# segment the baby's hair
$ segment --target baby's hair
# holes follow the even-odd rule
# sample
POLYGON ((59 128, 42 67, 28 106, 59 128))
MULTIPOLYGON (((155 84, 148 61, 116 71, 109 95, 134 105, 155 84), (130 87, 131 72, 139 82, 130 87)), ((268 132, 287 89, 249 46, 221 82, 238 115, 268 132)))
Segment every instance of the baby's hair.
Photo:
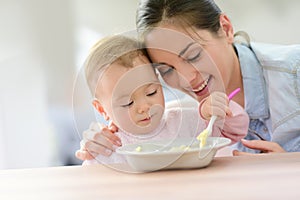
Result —
POLYGON ((117 63, 126 67, 130 68, 134 67, 133 64, 133 59, 141 55, 147 56, 148 57, 145 49, 143 44, 136 39, 121 35, 114 35, 112 36, 108 36, 99 40, 91 49, 89 54, 86 60, 84 65, 85 71, 85 76, 90 90, 93 96, 95 94, 95 90, 97 86, 97 83, 100 79, 104 71, 113 63, 117 63))

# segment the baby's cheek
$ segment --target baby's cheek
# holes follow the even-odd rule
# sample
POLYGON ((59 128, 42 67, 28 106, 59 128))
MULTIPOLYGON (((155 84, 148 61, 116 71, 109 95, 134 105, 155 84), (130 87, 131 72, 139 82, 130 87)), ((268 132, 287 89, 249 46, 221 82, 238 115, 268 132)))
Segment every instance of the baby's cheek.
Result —
POLYGON ((116 109, 114 113, 114 120, 113 118, 114 123, 118 125, 119 127, 124 129, 127 126, 132 123, 133 123, 133 121, 128 110, 122 109, 116 109))
POLYGON ((151 120, 151 125, 154 126, 158 126, 162 118, 164 111, 165 108, 162 106, 158 104, 154 105, 150 108, 150 116, 153 116, 154 114, 154 117, 152 121, 151 120))

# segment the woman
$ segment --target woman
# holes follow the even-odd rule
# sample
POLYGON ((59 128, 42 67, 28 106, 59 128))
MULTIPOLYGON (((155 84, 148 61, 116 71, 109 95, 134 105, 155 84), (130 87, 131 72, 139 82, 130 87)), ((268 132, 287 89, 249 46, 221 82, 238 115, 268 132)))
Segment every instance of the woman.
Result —
MULTIPOLYGON (((249 40, 242 44, 234 43, 234 37, 233 26, 228 18, 212 0, 167 0, 163 1, 157 0, 142 0, 137 11, 137 28, 144 40, 150 57, 166 82, 171 86, 189 94, 200 102, 207 96, 210 90, 224 90, 228 94, 237 87, 241 88, 241 92, 233 99, 243 107, 244 107, 250 118, 248 136, 237 145, 237 150, 233 152, 234 156, 260 152, 287 152, 300 151, 300 45, 284 46, 250 43, 249 40)), ((97 135, 102 133, 89 132, 89 136, 84 138, 88 141, 77 154, 77 158, 88 158, 89 153, 85 151, 86 147, 90 152, 102 153, 103 149, 113 149, 112 143, 119 145, 113 134, 107 134, 110 129, 103 129, 108 139, 105 143, 97 141, 97 135)))

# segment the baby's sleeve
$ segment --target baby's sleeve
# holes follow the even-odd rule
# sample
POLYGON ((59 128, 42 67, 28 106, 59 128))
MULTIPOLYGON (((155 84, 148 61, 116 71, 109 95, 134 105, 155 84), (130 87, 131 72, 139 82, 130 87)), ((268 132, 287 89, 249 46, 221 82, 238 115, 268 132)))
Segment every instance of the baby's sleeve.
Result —
POLYGON ((215 124, 216 127, 213 128, 217 128, 221 131, 212 131, 215 133, 219 132, 220 136, 228 138, 232 140, 231 144, 235 143, 239 141, 247 135, 249 123, 249 119, 248 115, 245 111, 240 105, 235 102, 231 100, 229 103, 229 106, 234 116, 230 117, 225 117, 225 120, 219 120, 223 123, 217 122, 215 124))

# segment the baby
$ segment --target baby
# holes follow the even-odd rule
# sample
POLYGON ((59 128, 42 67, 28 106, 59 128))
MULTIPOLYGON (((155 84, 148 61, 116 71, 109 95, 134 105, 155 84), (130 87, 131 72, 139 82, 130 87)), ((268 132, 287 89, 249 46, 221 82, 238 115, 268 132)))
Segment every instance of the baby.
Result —
MULTIPOLYGON (((98 112, 103 116, 105 120, 110 120, 118 127, 118 131, 114 133, 120 138, 123 145, 133 143, 152 140, 158 140, 165 139, 172 140, 176 138, 190 138, 195 139, 199 133, 203 131, 207 125, 207 121, 211 116, 214 110, 220 112, 214 112, 220 118, 225 118, 224 123, 215 123, 212 136, 223 136, 231 139, 233 144, 238 141, 246 135, 248 128, 248 116, 240 106, 232 101, 229 102, 227 97, 224 93, 218 92, 214 92, 199 105, 203 106, 200 109, 175 107, 165 109, 165 103, 162 86, 154 69, 148 58, 143 45, 134 39, 119 35, 103 38, 93 47, 85 63, 85 69, 86 77, 90 91, 94 97, 93 105, 98 112)), ((83 164, 105 163, 104 164, 127 162, 122 156, 114 152, 109 156, 98 155, 94 160, 86 160, 83 164)), ((93 126, 94 131, 102 132, 100 126, 93 126)))

